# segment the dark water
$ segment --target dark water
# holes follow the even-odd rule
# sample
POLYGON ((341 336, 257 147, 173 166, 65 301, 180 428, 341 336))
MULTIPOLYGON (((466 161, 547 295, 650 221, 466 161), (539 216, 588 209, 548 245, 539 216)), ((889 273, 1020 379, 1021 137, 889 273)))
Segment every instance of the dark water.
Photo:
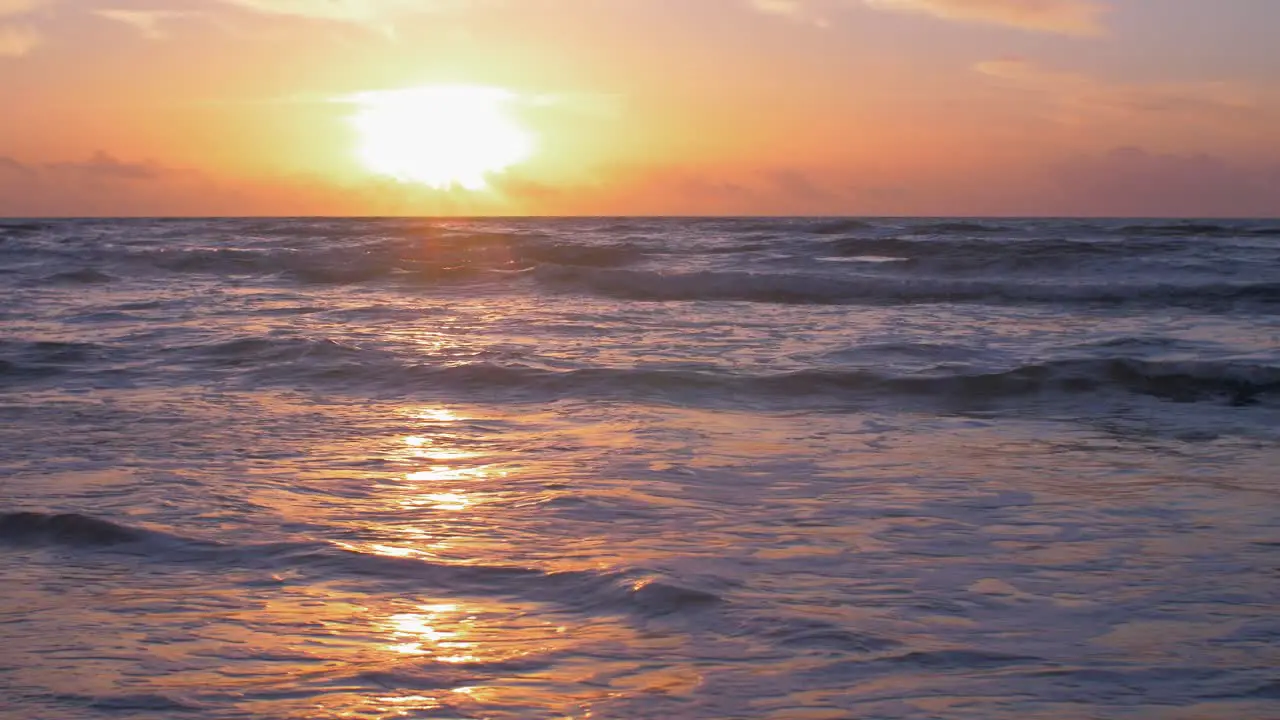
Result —
POLYGON ((977 718, 1280 719, 1280 222, 584 219, 451 221, 364 220, 2 221, 0 244, 0 716, 18 718, 977 718))

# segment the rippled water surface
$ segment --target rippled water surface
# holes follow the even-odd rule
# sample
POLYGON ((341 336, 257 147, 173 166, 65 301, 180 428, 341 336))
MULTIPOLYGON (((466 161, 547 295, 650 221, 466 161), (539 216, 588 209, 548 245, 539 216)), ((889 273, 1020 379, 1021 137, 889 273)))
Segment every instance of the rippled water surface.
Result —
POLYGON ((0 221, 0 716, 18 718, 683 718, 1280 719, 1280 222, 584 219, 580 220, 304 220, 0 221))

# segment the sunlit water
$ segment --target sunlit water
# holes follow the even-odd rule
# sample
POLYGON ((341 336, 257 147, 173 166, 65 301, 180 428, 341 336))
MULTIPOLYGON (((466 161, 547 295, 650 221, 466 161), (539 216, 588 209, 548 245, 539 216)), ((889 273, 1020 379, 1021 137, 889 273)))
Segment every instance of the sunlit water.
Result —
POLYGON ((0 716, 16 718, 750 718, 1199 719, 1280 718, 1280 224, 1016 221, 602 220, 523 221, 284 220, 7 222, 0 233, 0 716))

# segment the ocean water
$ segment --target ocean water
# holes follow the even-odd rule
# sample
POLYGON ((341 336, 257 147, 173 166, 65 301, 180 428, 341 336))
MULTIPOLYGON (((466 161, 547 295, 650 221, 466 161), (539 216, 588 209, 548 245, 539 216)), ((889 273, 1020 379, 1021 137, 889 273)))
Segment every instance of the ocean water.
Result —
POLYGON ((453 220, 3 220, 0 239, 0 717, 37 718, 950 719, 1276 719, 1280 711, 1280 222, 1217 221, 673 219, 453 220))

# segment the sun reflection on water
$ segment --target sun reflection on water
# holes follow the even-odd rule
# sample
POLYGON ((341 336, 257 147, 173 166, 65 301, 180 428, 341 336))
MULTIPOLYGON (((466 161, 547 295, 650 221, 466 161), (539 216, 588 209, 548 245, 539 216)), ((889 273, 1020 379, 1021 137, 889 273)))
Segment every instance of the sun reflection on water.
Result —
MULTIPOLYGON (((458 631, 438 630, 435 625, 448 620, 448 614, 456 611, 458 606, 450 604, 432 606, 419 606, 423 613, 402 613, 391 616, 390 621, 392 628, 391 637, 399 642, 389 645, 388 649, 401 654, 437 656, 434 649, 452 646, 470 647, 467 643, 450 642, 450 639, 458 636, 458 631)), ((448 662, 448 658, 436 658, 448 662)))
POLYGON ((467 509, 473 502, 465 496, 459 493, 439 493, 437 494, 429 494, 422 497, 422 500, 431 503, 430 507, 437 510, 454 511, 462 511, 467 509))
POLYGON ((389 641, 382 647, 395 655, 417 657, 448 665, 475 665, 505 662, 545 651, 547 642, 564 631, 545 622, 536 622, 537 628, 525 628, 514 636, 528 642, 512 642, 510 628, 503 628, 504 624, 520 618, 523 614, 497 608, 487 609, 455 603, 419 604, 410 612, 401 612, 390 615, 381 624, 389 641))
POLYGON ((409 436, 404 439, 404 443, 411 449, 405 452, 407 458, 427 459, 440 461, 449 460, 461 460, 476 457, 481 453, 446 446, 439 441, 419 436, 409 436))
POLYGON ((441 407, 430 407, 426 408, 419 408, 409 413, 410 418, 437 423, 453 423, 464 419, 453 411, 447 408, 441 407))
POLYGON ((442 465, 433 466, 428 470, 408 473, 405 477, 407 481, 420 483, 426 481, 445 482, 452 481, 485 479, 489 475, 487 466, 469 468, 453 467, 442 465))
MULTIPOLYGON (((443 407, 403 408, 399 417, 408 419, 393 432, 374 440, 383 464, 366 486, 360 513, 353 514, 353 538, 340 545, 350 551, 436 566, 525 567, 529 560, 506 531, 513 517, 525 512, 543 484, 526 496, 516 493, 533 467, 490 441, 490 423, 503 424, 503 419, 478 419, 443 407)), ((465 601, 437 602, 403 596, 365 615, 366 628, 373 630, 372 642, 365 646, 399 677, 431 676, 439 684, 426 691, 421 687, 381 688, 369 700, 378 702, 387 718, 446 712, 464 714, 483 706, 506 703, 563 705, 560 700, 541 696, 521 681, 510 687, 489 680, 527 673, 545 683, 543 659, 580 640, 580 629, 536 605, 465 601)), ((583 667, 572 673, 588 673, 583 667)))

